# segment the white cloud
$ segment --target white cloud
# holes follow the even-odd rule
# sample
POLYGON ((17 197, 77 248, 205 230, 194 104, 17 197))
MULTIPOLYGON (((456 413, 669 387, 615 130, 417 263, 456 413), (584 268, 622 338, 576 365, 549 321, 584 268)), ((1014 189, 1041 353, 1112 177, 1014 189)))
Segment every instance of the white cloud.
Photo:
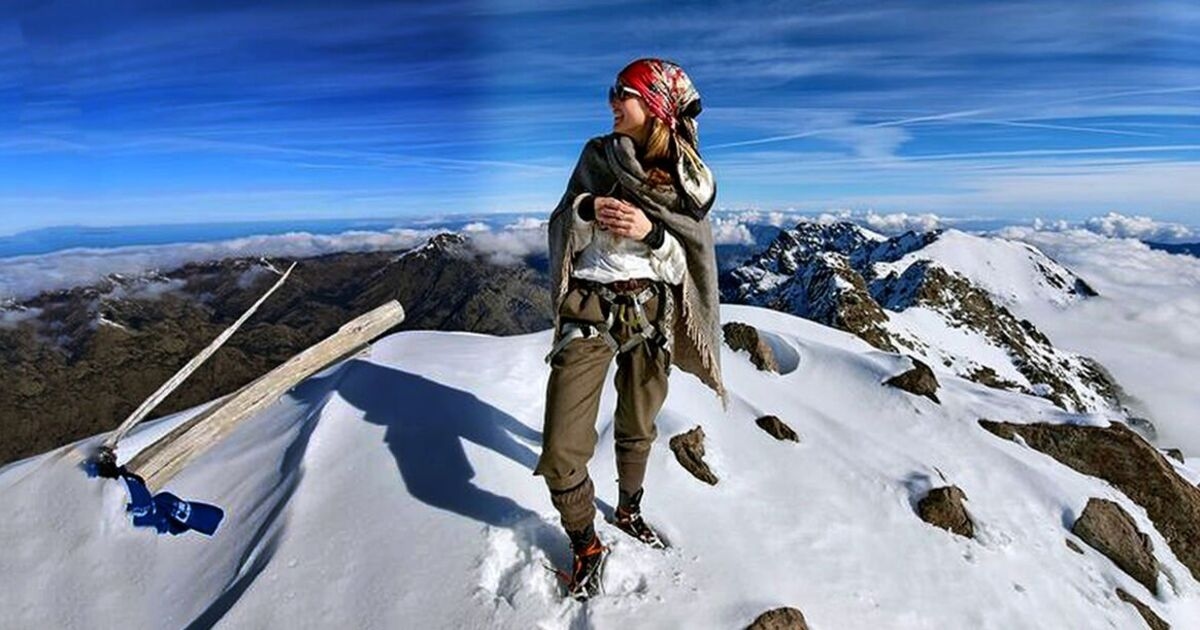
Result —
POLYGON ((754 245, 755 241, 747 226, 741 221, 736 218, 727 218, 713 216, 712 221, 713 235, 715 244, 735 245, 734 244, 754 245))
POLYGON ((472 222, 462 226, 462 231, 466 233, 474 233, 490 231, 491 227, 487 224, 482 222, 472 222))
POLYGON ((509 225, 498 231, 474 231, 467 234, 470 245, 477 251, 484 255, 486 260, 495 264, 506 265, 514 265, 519 263, 526 257, 537 254, 545 254, 548 248, 547 235, 547 223, 542 221, 522 221, 509 225))
POLYGON ((837 209, 824 212, 819 215, 813 220, 818 223, 825 224, 836 223, 853 220, 854 213, 850 210, 846 209, 837 209))
MULTIPOLYGON (((129 299, 147 301, 157 300, 168 293, 180 290, 186 286, 186 281, 181 279, 162 279, 156 278, 146 281, 135 281, 126 286, 118 286, 108 295, 113 299, 129 299)), ((263 269, 259 266, 254 269, 263 269)))
POLYGON ((1070 222, 1063 220, 1059 220, 1047 221, 1040 218, 1035 218, 1032 224, 1033 229, 1040 231, 1064 231, 1070 228, 1070 222))
POLYGON ((1101 217, 1094 217, 1084 221, 1084 228, 1105 236, 1167 242, 1177 242, 1199 239, 1200 235, 1186 226, 1178 224, 1161 222, 1144 216, 1128 216, 1113 212, 1101 217))
POLYGON ((909 214, 904 212, 887 214, 878 214, 873 211, 868 211, 865 217, 860 220, 872 229, 887 234, 903 233, 909 231, 925 232, 934 230, 943 226, 943 220, 938 216, 930 213, 918 214, 909 214))
POLYGON ((231 257, 258 256, 300 258, 338 252, 402 250, 421 244, 439 230, 394 229, 383 232, 354 231, 330 235, 324 235, 299 232, 276 235, 260 235, 207 243, 185 243, 149 246, 133 246, 105 249, 81 248, 41 255, 0 259, 0 296, 19 298, 29 297, 39 292, 92 284, 111 274, 138 275, 150 270, 170 270, 189 262, 221 259, 231 257))
POLYGON ((824 224, 844 222, 848 221, 857 223, 874 231, 884 234, 900 234, 911 230, 921 232, 928 231, 944 227, 945 221, 938 215, 929 213, 913 214, 902 212, 881 214, 873 210, 862 212, 846 209, 832 209, 817 215, 813 221, 824 224))
POLYGON ((723 210, 712 215, 715 218, 719 216, 746 224, 765 224, 777 227, 788 227, 800 221, 805 215, 796 212, 774 211, 765 211, 757 209, 747 209, 745 210, 723 210))
MULTIPOLYGON (((0 329, 12 329, 17 327, 21 322, 33 319, 41 315, 42 309, 38 308, 16 308, 11 310, 0 310, 0 329)), ((4 308, 1 304, 0 308, 4 308)))
POLYGON ((1100 297, 1083 301, 1067 310, 1016 305, 1022 316, 1030 319, 1060 347, 1094 357, 1107 367, 1130 394, 1141 400, 1151 419, 1156 423, 1163 446, 1179 446, 1187 453, 1200 453, 1200 431, 1194 428, 1195 409, 1200 409, 1200 390, 1194 386, 1194 374, 1200 373, 1200 258, 1157 251, 1132 238, 1112 238, 1086 229, 1040 230, 1029 227, 1011 227, 997 232, 1001 236, 1031 243, 1080 276, 1099 292, 1100 297))
POLYGON ((504 229, 544 229, 548 224, 548 220, 534 217, 520 217, 518 220, 505 226, 504 229))
POLYGON ((1046 221, 1039 218, 1035 219, 1032 224, 1033 229, 1040 231, 1060 232, 1076 230, 1086 230, 1102 236, 1121 239, 1132 239, 1155 242, 1171 243, 1200 241, 1200 232, 1182 224, 1161 221, 1145 216, 1131 216, 1114 212, 1110 212, 1103 216, 1093 217, 1077 223, 1061 220, 1046 221))

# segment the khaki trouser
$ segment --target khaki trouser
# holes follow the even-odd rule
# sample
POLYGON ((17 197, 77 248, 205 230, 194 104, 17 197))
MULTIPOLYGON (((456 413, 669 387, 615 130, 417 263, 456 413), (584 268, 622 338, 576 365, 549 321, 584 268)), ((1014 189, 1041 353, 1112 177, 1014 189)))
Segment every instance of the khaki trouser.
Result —
MULTIPOLYGON (((598 437, 595 427, 604 380, 614 354, 600 336, 574 339, 551 359, 551 374, 548 382, 543 432, 543 450, 534 474, 544 476, 567 531, 578 531, 594 520, 594 490, 587 471, 598 437)), ((614 382, 618 395, 614 426, 616 461, 620 488, 631 494, 641 488, 652 443, 657 435, 655 419, 667 395, 669 356, 654 340, 648 340, 616 356, 617 368, 614 382)), ((611 307, 597 292, 581 286, 572 278, 560 311, 561 321, 592 323, 605 321, 611 307)), ((661 295, 657 293, 643 305, 647 317, 657 328, 661 326, 661 295)), ((619 345, 637 332, 636 324, 628 325, 617 319, 611 332, 619 345)))

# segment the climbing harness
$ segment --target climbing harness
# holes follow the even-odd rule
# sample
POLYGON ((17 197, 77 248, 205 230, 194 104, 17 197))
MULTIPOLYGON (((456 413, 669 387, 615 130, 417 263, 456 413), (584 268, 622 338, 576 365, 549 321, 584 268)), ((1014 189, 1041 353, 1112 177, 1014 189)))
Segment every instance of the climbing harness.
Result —
POLYGON ((590 285, 610 306, 605 322, 591 323, 567 322, 561 325, 562 336, 543 360, 549 364, 553 357, 575 339, 599 336, 616 355, 626 352, 644 341, 654 341, 661 347, 669 350, 671 340, 670 330, 658 330, 648 319, 643 305, 659 293, 661 298, 661 312, 660 323, 673 321, 673 296, 668 286, 662 282, 655 282, 636 293, 616 292, 604 284, 594 283, 590 285), (629 337, 624 344, 619 344, 611 332, 618 321, 627 327, 637 327, 637 332, 629 337))

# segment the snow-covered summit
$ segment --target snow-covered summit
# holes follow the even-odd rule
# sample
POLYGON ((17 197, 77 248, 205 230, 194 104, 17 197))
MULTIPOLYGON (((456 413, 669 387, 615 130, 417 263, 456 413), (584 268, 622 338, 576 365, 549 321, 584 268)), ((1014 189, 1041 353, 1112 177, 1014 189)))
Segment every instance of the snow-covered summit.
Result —
MULTIPOLYGON (((963 275, 976 285, 984 289, 1000 303, 1010 308, 1038 301, 1060 306, 1065 306, 1096 295, 1095 291, 1081 278, 1030 244, 994 236, 979 236, 951 229, 938 232, 935 237, 919 248, 910 249, 907 253, 891 262, 875 256, 874 274, 880 277, 893 273, 901 273, 916 261, 933 261, 947 269, 963 275)), ((912 238, 911 233, 898 239, 912 238)))
MULTIPOLYGON (((644 509, 674 545, 665 552, 642 547, 603 523, 598 531, 612 546, 605 595, 584 605, 559 599, 545 563, 565 564, 567 543, 541 481, 530 474, 538 453, 551 330, 508 338, 466 333, 402 332, 377 341, 369 355, 347 360, 306 381, 187 468, 168 488, 180 495, 220 503, 229 514, 216 537, 165 537, 129 527, 120 484, 86 478, 58 451, 0 468, 2 575, 0 607, 13 627, 276 627, 741 628, 766 608, 785 605, 801 609, 813 629, 1141 627, 1141 616, 1114 592, 1119 587, 1180 628, 1200 614, 1200 587, 1140 506, 1105 481, 1075 472, 1038 452, 984 431, 978 418, 1104 426, 1111 417, 1069 414, 1043 400, 941 374, 940 405, 880 384, 911 365, 904 357, 874 349, 859 338, 785 313, 750 306, 722 305, 722 320, 752 324, 786 360, 784 374, 759 372, 742 352, 721 349, 731 407, 724 413, 716 397, 691 375, 675 370, 650 464, 644 509), (1094 496, 1116 501, 1148 537, 1160 564, 1157 596, 1069 532, 1070 522, 1094 496), (966 539, 921 521, 914 506, 931 488, 951 483, 964 491, 976 534, 966 539), (721 481, 703 485, 678 467, 666 445, 669 437, 700 424, 707 433, 707 460, 721 481), (800 443, 776 441, 754 424, 763 414, 777 415, 800 434, 800 443)), ((615 494, 612 423, 616 392, 606 382, 598 423, 600 442, 590 470, 602 499, 611 503, 615 494)), ((199 407, 146 426, 122 446, 122 459, 197 412, 199 407)), ((1188 463, 1175 468, 1193 484, 1200 474, 1188 463)))

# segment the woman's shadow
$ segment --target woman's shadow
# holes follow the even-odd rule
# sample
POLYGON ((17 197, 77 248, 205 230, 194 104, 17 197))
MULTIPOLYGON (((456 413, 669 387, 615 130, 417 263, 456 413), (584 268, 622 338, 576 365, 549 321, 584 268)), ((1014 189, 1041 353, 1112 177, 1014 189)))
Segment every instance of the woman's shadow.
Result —
POLYGON ((461 515, 492 526, 514 527, 518 522, 535 523, 532 542, 550 553, 553 547, 565 546, 566 538, 544 523, 538 514, 505 497, 480 488, 472 482, 475 472, 464 450, 463 439, 485 447, 533 471, 539 456, 513 436, 540 443, 541 433, 524 425, 511 416, 471 394, 410 373, 362 360, 354 360, 337 390, 341 397, 364 412, 365 421, 386 427, 385 441, 395 459, 404 483, 412 496, 431 506, 461 515))

